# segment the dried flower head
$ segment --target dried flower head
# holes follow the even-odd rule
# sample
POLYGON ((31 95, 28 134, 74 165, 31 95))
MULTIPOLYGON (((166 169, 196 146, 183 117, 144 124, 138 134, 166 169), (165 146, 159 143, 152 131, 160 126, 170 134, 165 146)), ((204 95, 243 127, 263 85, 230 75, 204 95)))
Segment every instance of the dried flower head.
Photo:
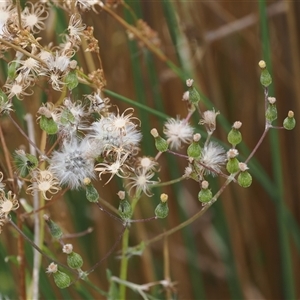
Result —
POLYGON ((72 14, 70 18, 69 23, 68 29, 70 38, 74 43, 74 44, 76 43, 80 44, 81 40, 80 36, 84 34, 83 33, 85 29, 86 26, 82 24, 82 19, 80 14, 76 13, 74 14, 72 14))
POLYGON ((112 113, 105 117, 104 116, 98 121, 92 124, 90 132, 87 137, 91 142, 96 150, 98 155, 102 154, 105 151, 121 151, 125 154, 130 152, 130 154, 135 154, 142 136, 142 135, 138 129, 136 124, 131 121, 137 118, 132 117, 132 113, 125 115, 125 111, 122 115, 116 114, 118 115, 112 114, 112 113))
POLYGON ((137 169, 141 169, 145 172, 150 171, 150 170, 156 172, 159 170, 159 165, 157 161, 155 161, 155 159, 151 157, 143 156, 145 157, 141 157, 137 158, 137 169))
POLYGON ((89 143, 86 139, 79 141, 74 138, 70 141, 64 141, 61 151, 55 151, 52 156, 49 169, 60 182, 60 184, 64 184, 68 186, 72 189, 77 189, 84 184, 82 183, 86 177, 93 178, 95 177, 94 170, 94 158, 91 156, 93 151, 89 143))
POLYGON ((219 112, 215 112, 214 108, 213 110, 208 110, 204 112, 203 111, 202 118, 199 123, 199 124, 204 125, 208 133, 211 134, 215 131, 216 127, 216 116, 220 114, 219 112))
POLYGON ((125 162, 129 154, 130 153, 128 153, 122 156, 120 153, 117 156, 116 160, 112 162, 106 162, 100 163, 95 166, 95 171, 99 172, 99 178, 101 181, 101 179, 102 174, 111 174, 111 175, 108 180, 105 184, 109 183, 113 177, 115 175, 116 175, 121 178, 125 178, 129 176, 126 173, 126 169, 127 169, 131 168, 125 164, 125 162))
POLYGON ((171 148, 178 150, 182 145, 182 143, 186 144, 191 142, 193 139, 193 128, 184 120, 175 119, 171 118, 164 125, 164 134, 166 135, 168 143, 169 143, 171 148))
POLYGON ((34 174, 32 180, 33 183, 29 186, 28 187, 26 192, 31 194, 33 195, 35 191, 37 191, 41 192, 45 200, 49 200, 53 197, 47 197, 47 192, 51 194, 56 194, 61 188, 58 180, 51 171, 47 170, 40 170, 38 169, 33 172, 34 174))
POLYGON ((126 186, 127 190, 128 189, 129 194, 133 188, 136 188, 136 193, 144 192, 150 198, 153 194, 150 192, 151 186, 159 182, 160 181, 156 181, 150 180, 154 177, 155 173, 150 171, 145 171, 142 169, 136 169, 134 175, 128 178, 129 182, 126 186))
POLYGON ((6 196, 5 193, 5 192, 1 190, 0 193, 0 219, 6 219, 11 211, 15 210, 19 208, 19 204, 17 198, 16 200, 16 195, 13 194, 12 191, 9 191, 6 196))
POLYGON ((22 12, 21 18, 22 18, 24 28, 29 29, 34 33, 38 33, 41 30, 45 29, 45 21, 48 17, 49 14, 44 5, 38 2, 34 4, 30 2, 26 2, 26 6, 22 12))
MULTIPOLYGON (((225 164, 226 160, 226 154, 224 148, 214 142, 210 142, 209 144, 204 147, 201 153, 201 157, 199 161, 200 162, 199 167, 202 173, 205 174, 210 174, 214 175, 217 173, 221 172, 221 167, 225 164)), ((195 162, 198 163, 197 159, 195 162)))

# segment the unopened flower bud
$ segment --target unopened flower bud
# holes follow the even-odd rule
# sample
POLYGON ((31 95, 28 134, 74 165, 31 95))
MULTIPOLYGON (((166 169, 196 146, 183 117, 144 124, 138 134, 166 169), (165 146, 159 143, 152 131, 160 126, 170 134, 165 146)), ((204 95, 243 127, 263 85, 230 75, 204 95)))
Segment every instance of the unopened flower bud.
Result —
POLYGON ((200 95, 196 88, 192 86, 191 86, 188 91, 189 91, 189 100, 191 104, 197 105, 198 103, 201 99, 200 95))
POLYGON ((79 269, 81 268, 83 264, 83 260, 81 256, 78 253, 72 252, 67 256, 67 263, 70 268, 75 269, 79 269))
POLYGON ((163 192, 160 196, 160 199, 163 203, 167 202, 168 198, 168 195, 164 193, 163 192))
MULTIPOLYGON (((228 134, 227 138, 229 143, 234 147, 242 141, 242 136, 240 131, 234 126, 233 126, 231 130, 228 134)), ((233 123, 235 124, 238 122, 233 123)))
POLYGON ((61 229, 56 223, 51 220, 49 216, 45 215, 44 214, 44 219, 50 231, 50 234, 56 239, 60 239, 62 237, 63 233, 61 229))
POLYGON ((201 145, 200 147, 199 142, 194 140, 189 146, 187 149, 187 153, 189 157, 196 158, 198 158, 201 154, 201 145))
POLYGON ((117 194, 120 200, 124 200, 126 195, 125 191, 119 191, 117 194))
POLYGON ((156 149, 160 152, 164 152, 168 150, 168 142, 160 136, 155 128, 154 127, 151 131, 152 136, 155 138, 155 143, 156 149))
POLYGON ((237 180, 240 186, 241 186, 245 188, 249 187, 251 185, 252 181, 252 177, 248 171, 244 171, 240 173, 237 180))
POLYGON ((265 69, 266 68, 266 64, 264 60, 260 60, 258 64, 261 69, 265 69))
POLYGON ((288 114, 288 116, 284 119, 283 123, 283 127, 288 130, 292 130, 295 126, 296 125, 296 121, 294 117, 294 113, 293 111, 289 111, 288 114))
POLYGON ((69 276, 66 274, 58 270, 56 273, 53 273, 54 281, 57 287, 61 289, 67 288, 70 284, 71 281, 69 276))
POLYGON ((167 204, 168 196, 167 194, 161 194, 161 198, 160 196, 161 201, 160 202, 155 209, 155 214, 157 218, 164 218, 168 216, 169 209, 167 204))
POLYGON ((89 185, 91 183, 91 179, 86 177, 85 179, 84 177, 83 183, 85 186, 89 185))
MULTIPOLYGON (((88 201, 93 202, 97 202, 99 198, 99 196, 98 192, 91 182, 90 183, 86 185, 86 197, 88 201)), ((88 182, 87 178, 84 179, 86 183, 88 182)))
POLYGON ((121 218, 126 221, 126 220, 130 220, 133 212, 132 209, 131 205, 128 201, 127 199, 121 199, 119 204, 119 208, 118 208, 121 218))
POLYGON ((268 103, 267 109, 265 114, 266 120, 270 123, 277 119, 277 111, 276 104, 274 104, 268 103))
POLYGON ((272 82, 272 78, 266 67, 266 63, 263 61, 262 60, 259 64, 260 68, 262 69, 260 79, 261 84, 265 87, 268 87, 272 82))
POLYGON ((202 189, 199 191, 198 196, 198 200, 203 203, 207 203, 210 202, 213 196, 211 190, 207 188, 203 188, 203 186, 202 184, 202 189))
POLYGON ((227 163, 226 166, 226 170, 229 172, 227 173, 233 174, 239 171, 239 162, 237 158, 235 157, 233 158, 229 158, 227 163))
POLYGON ((241 171, 241 172, 238 177, 237 182, 238 180, 239 185, 245 188, 249 187, 251 185, 252 181, 252 177, 248 171, 246 170, 250 169, 247 167, 247 164, 241 162, 240 164, 239 162, 239 168, 241 171))

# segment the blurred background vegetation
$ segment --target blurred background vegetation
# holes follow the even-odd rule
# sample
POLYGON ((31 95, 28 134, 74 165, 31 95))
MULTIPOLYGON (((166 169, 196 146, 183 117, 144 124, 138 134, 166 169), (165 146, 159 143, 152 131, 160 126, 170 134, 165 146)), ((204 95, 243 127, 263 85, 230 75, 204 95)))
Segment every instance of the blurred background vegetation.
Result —
MULTIPOLYGON (((92 11, 83 13, 84 24, 94 27, 95 36, 99 41, 100 51, 107 84, 107 95, 122 111, 128 107, 133 106, 142 123, 143 134, 142 153, 155 156, 156 152, 149 130, 155 126, 161 132, 165 120, 138 107, 137 102, 173 117, 186 117, 187 110, 181 96, 185 90, 185 79, 192 78, 203 95, 202 109, 213 107, 220 112, 215 138, 222 140, 227 145, 226 137, 230 127, 237 120, 242 122, 243 145, 238 148, 242 157, 246 158, 259 139, 264 129, 264 93, 259 81, 258 61, 264 58, 274 80, 269 95, 277 98, 278 125, 281 125, 289 110, 293 110, 297 119, 300 112, 300 56, 299 45, 300 19, 300 3, 296 1, 137 1, 126 1, 128 8, 119 5, 114 12, 133 26, 137 24, 134 15, 143 20, 156 32, 160 43, 159 47, 169 60, 178 67, 179 72, 135 40, 129 40, 126 30, 115 18, 103 11, 97 14, 92 11), (121 95, 133 100, 133 104, 128 104, 121 99, 121 95)), ((244 189, 235 184, 231 185, 205 215, 183 230, 168 237, 165 248, 162 240, 150 245, 141 256, 130 259, 128 280, 140 284, 163 279, 169 274, 172 281, 176 283, 173 293, 174 299, 295 299, 300 297, 300 227, 300 186, 299 182, 300 154, 299 128, 292 131, 271 131, 249 165, 253 180, 252 187, 244 189)), ((86 201, 84 193, 71 192, 47 208, 46 212, 69 233, 84 231, 90 227, 94 229, 92 233, 71 241, 77 250, 84 258, 84 267, 88 269, 109 251, 122 229, 118 223, 86 201)), ((170 214, 166 220, 133 224, 130 229, 130 245, 134 246, 144 240, 148 240, 188 219, 202 208, 197 198, 199 185, 191 180, 168 187, 153 190, 154 196, 140 201, 134 215, 136 219, 151 217, 162 191, 169 195, 170 214)), ((18 298, 18 267, 11 261, 5 264, 4 257, 16 254, 16 234, 13 228, 6 226, 0 237, 0 293, 14 299, 18 298)), ((83 282, 62 291, 56 288, 43 269, 41 273, 41 299, 103 299, 100 295, 83 282)), ((68 18, 60 9, 51 12, 43 38, 44 45, 54 40, 58 43, 59 36, 67 27, 68 18)), ((161 169, 160 180, 165 181, 179 177, 184 171, 186 161, 166 154, 160 159, 161 169)), ((91 281, 101 288, 107 290, 106 268, 118 277, 119 261, 114 252, 91 276, 91 281)), ((41 101, 45 96, 42 89, 36 87, 34 95, 19 103, 18 122, 22 123, 22 114, 29 110, 35 115, 41 101)), ((8 119, 1 119, 1 125, 11 153, 23 143, 28 148, 25 140, 17 135, 15 129, 8 119)), ((121 189, 120 182, 112 181, 107 186, 99 185, 98 190, 102 197, 117 208, 119 202, 116 193, 121 189)), ((87 72, 95 70, 92 57, 86 54, 76 56, 80 66, 87 72)), ((44 242, 59 261, 65 260, 58 244, 51 244, 51 238, 47 235, 44 242)), ((29 279, 31 275, 32 248, 26 244, 27 270, 29 279)), ((80 86, 72 93, 75 100, 88 92, 84 86, 80 86)), ((160 287, 150 292, 158 299, 166 299, 167 295, 160 287)), ((25 222, 27 235, 32 236, 33 221, 29 218, 25 222)), ((215 193, 223 179, 211 179, 212 188, 215 193)), ((127 299, 141 299, 136 293, 128 292, 127 299)), ((194 118, 195 127, 201 129, 197 124, 200 119, 194 118)), ((0 166, 5 169, 3 157, 0 166)), ((49 264, 43 261, 44 269, 49 264)), ((37 135, 41 134, 37 124, 37 135)))

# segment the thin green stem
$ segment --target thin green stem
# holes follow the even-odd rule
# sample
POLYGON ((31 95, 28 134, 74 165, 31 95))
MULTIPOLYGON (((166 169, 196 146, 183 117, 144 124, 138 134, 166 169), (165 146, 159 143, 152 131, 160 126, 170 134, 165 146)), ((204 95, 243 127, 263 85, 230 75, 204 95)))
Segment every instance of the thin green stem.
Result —
MULTIPOLYGON (((127 227, 124 232, 122 239, 122 252, 120 270, 120 279, 122 280, 126 280, 127 278, 128 265, 128 261, 129 257, 126 254, 128 250, 129 240, 129 228, 127 227)), ((131 204, 132 210, 134 213, 134 210, 139 200, 141 195, 141 191, 138 191, 134 197, 133 198, 131 204)), ((126 299, 126 285, 122 284, 120 286, 119 295, 120 299, 126 299)))
POLYGON ((153 188, 165 186, 174 184, 179 182, 187 178, 185 176, 181 176, 181 177, 168 181, 160 183, 154 184, 151 186, 153 188))
POLYGON ((170 235, 180 230, 189 225, 199 218, 211 207, 214 202, 216 202, 219 197, 234 178, 234 176, 230 176, 215 195, 214 196, 211 201, 204 206, 200 211, 190 218, 184 222, 165 232, 164 232, 157 236, 147 241, 145 241, 145 245, 148 246, 153 243, 157 242, 157 241, 170 235))
MULTIPOLYGON (((284 199, 285 201, 284 184, 282 174, 282 161, 280 153, 279 141, 279 137, 277 133, 271 130, 270 135, 270 146, 272 150, 271 153, 274 178, 276 192, 274 196, 276 207, 278 229, 280 254, 281 260, 281 274, 283 294, 285 299, 296 299, 296 288, 292 261, 293 261, 290 245, 290 240, 289 236, 290 230, 286 223, 285 206, 284 199)), ((260 26, 262 41, 262 53, 268 67, 269 72, 272 73, 271 47, 268 21, 269 19, 267 15, 267 5, 265 0, 259 0, 258 4, 259 6, 260 26)), ((273 84, 270 88, 270 94, 274 94, 274 87, 273 84)), ((265 89, 265 98, 267 102, 268 89, 265 89)))
POLYGON ((70 268, 66 265, 59 262, 49 256, 40 248, 29 238, 25 235, 11 219, 8 220, 8 221, 14 228, 25 240, 29 242, 31 246, 44 256, 46 258, 50 261, 55 263, 55 264, 59 265, 64 268, 75 274, 77 274, 78 273, 74 270, 70 268))
MULTIPOLYGON (((128 251, 129 237, 129 230, 130 229, 126 228, 122 239, 122 256, 120 270, 120 276, 121 280, 126 280, 127 276, 128 264, 128 258, 126 255, 127 249, 128 251)), ((119 298, 122 299, 126 299, 126 287, 123 283, 122 285, 121 283, 119 293, 119 298)))

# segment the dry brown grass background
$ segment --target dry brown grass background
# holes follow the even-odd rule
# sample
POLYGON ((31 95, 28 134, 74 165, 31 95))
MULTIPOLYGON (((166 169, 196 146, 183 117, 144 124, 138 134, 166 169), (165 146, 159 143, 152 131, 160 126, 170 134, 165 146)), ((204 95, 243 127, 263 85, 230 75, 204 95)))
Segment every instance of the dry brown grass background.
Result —
MULTIPOLYGON (((189 247, 181 232, 171 235, 168 239, 168 252, 171 280, 177 282, 178 299, 196 299, 197 281, 203 279, 206 297, 210 299, 230 299, 230 275, 226 270, 225 260, 232 255, 244 299, 283 299, 284 291, 281 265, 282 261, 280 245, 277 206, 261 185, 258 179, 254 177, 252 186, 246 190, 234 184, 224 192, 216 208, 211 210, 187 228, 195 246, 192 251, 197 257, 189 261, 189 247), (215 226, 220 210, 224 212, 225 222, 228 228, 228 236, 222 236, 215 226), (224 239, 231 244, 231 249, 224 246, 224 239)), ((263 58, 259 16, 259 5, 257 1, 173 1, 181 38, 178 48, 197 85, 230 124, 237 120, 242 121, 243 140, 250 149, 254 147, 264 129, 264 100, 263 89, 259 82, 260 71, 257 64, 263 58)), ((289 110, 294 110, 297 121, 300 112, 300 38, 300 21, 298 17, 300 12, 300 3, 296 1, 267 1, 273 81, 277 103, 279 123, 285 118, 289 110)), ((83 17, 86 24, 95 27, 95 35, 99 42, 101 55, 107 82, 107 88, 136 101, 142 101, 135 95, 134 80, 126 31, 116 20, 104 12, 97 14, 88 11, 83 17)), ((76 209, 82 199, 73 199, 67 202, 59 201, 48 210, 69 233, 82 228, 81 223, 93 225, 94 231, 83 243, 79 241, 78 246, 85 259, 85 264, 90 265, 109 250, 120 230, 119 226, 109 218, 87 205, 79 215, 76 209), (68 217, 74 215, 73 220, 68 217)), ((255 156, 272 181, 274 178, 273 151, 280 151, 284 194, 283 200, 299 225, 300 215, 299 197, 300 193, 299 175, 300 159, 299 129, 297 125, 293 131, 278 131, 280 144, 278 149, 271 149, 268 136, 255 156)), ((154 62, 159 86, 151 86, 145 60, 146 50, 138 47, 135 54, 141 70, 144 87, 143 99, 150 107, 154 106, 151 89, 160 90, 166 114, 186 116, 186 106, 181 100, 184 89, 182 81, 164 62, 155 57, 154 62)), ((133 225, 131 229, 131 246, 150 238, 182 222, 178 209, 182 209, 187 218, 202 208, 197 199, 198 185, 193 182, 183 182, 176 191, 179 202, 175 203, 174 191, 168 188, 164 190, 170 194, 170 214, 167 221, 133 225)), ((129 280, 142 284, 163 278, 163 241, 150 245, 141 258, 133 258, 130 264, 129 280)), ((166 22, 166 18, 160 1, 140 1, 142 17, 152 29, 158 32, 162 50, 170 60, 179 65, 166 22)), ((105 269, 110 268, 114 273, 118 272, 117 260, 112 254, 90 278, 102 288, 107 288, 105 269)), ((291 249, 294 283, 299 299, 300 265, 299 253, 290 234, 287 240, 291 249)), ((118 201, 116 195, 118 188, 114 182, 105 187, 99 186, 101 196, 117 207, 118 201)), ((11 150, 19 147, 21 139, 15 139, 15 131, 7 120, 1 124, 11 150)), ((135 215, 136 218, 150 217, 152 213, 151 199, 143 199, 135 215)), ((1 236, 1 242, 14 248, 15 240, 6 229, 1 236)), ((161 160, 163 171, 160 179, 167 180, 174 177, 168 172, 167 161, 161 160)), ((226 142, 227 132, 219 125, 216 137, 226 142)), ((149 116, 141 122, 160 126, 155 116, 149 116)), ((111 97, 111 101, 123 110, 129 105, 111 97)), ((35 104, 28 98, 23 102, 35 112, 39 104, 35 104)), ((53 39, 53 31, 50 25, 45 35, 45 40, 53 39)), ((84 69, 91 71, 85 57, 79 57, 84 69)), ((178 161, 179 168, 182 172, 186 162, 178 161)), ((120 6, 116 11, 121 17, 125 15, 120 6)), ((138 299, 133 293, 127 299, 138 299)), ((146 139, 152 140, 150 133, 146 139)), ((74 299, 79 296, 74 293, 74 299)))

